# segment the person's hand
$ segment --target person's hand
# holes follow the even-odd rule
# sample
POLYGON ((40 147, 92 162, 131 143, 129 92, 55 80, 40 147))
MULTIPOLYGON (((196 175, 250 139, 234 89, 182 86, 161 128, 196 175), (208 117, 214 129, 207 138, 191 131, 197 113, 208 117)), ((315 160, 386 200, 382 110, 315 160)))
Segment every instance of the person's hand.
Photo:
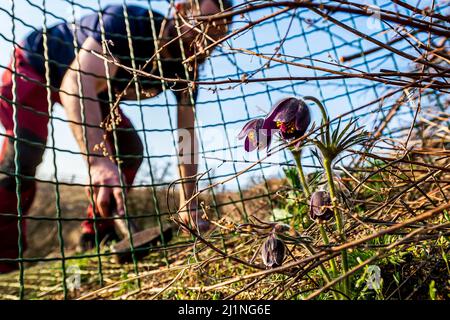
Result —
MULTIPOLYGON (((117 213, 120 217, 124 215, 124 205, 122 195, 122 189, 120 186, 120 181, 118 167, 108 159, 103 159, 93 163, 90 167, 94 196, 94 202, 99 212, 102 217, 107 217, 111 215, 112 206, 111 201, 115 201, 117 213), (108 187, 110 186, 116 186, 114 187, 108 187)), ((90 194, 90 188, 88 185, 87 190, 89 196, 90 194)))

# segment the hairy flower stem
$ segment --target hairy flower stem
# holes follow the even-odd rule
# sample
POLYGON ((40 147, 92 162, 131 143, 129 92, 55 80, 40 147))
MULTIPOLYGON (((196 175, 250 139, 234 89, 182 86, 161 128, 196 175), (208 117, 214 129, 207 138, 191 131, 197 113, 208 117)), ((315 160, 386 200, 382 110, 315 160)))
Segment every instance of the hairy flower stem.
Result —
MULTIPOLYGON (((329 239, 323 224, 321 223, 318 224, 320 232, 322 238, 325 245, 329 245, 329 239)), ((335 259, 333 258, 329 260, 330 266, 333 276, 333 277, 337 277, 338 275, 338 270, 335 259)), ((345 297, 346 296, 340 295, 337 294, 337 292, 334 296, 336 300, 344 299, 345 297)))
MULTIPOLYGON (((323 224, 321 223, 318 224, 320 233, 323 240, 323 242, 325 245, 329 245, 329 239, 323 224)), ((332 259, 330 259, 330 264, 333 275, 335 277, 338 275, 336 262, 335 262, 334 258, 332 259)))
POLYGON ((305 176, 304 173, 301 161, 301 157, 302 149, 301 149, 297 151, 292 150, 292 152, 296 165, 301 184, 303 188, 303 192, 308 200, 311 195, 311 193, 305 176))
MULTIPOLYGON (((324 167, 326 174, 328 182, 330 195, 333 207, 333 209, 336 221, 337 230, 342 242, 346 242, 346 237, 343 222, 342 216, 339 211, 337 205, 336 189, 333 177, 333 174, 331 166, 331 160, 324 158, 323 161, 324 167)), ((342 250, 342 272, 343 274, 347 273, 348 269, 348 257, 347 250, 342 250)), ((349 293, 349 277, 345 277, 343 284, 343 290, 348 297, 349 293)))
MULTIPOLYGON (((323 264, 320 264, 319 267, 320 270, 327 283, 331 282, 332 278, 323 264)), ((305 248, 306 248, 311 255, 317 254, 316 253, 312 247, 309 244, 305 243, 304 243, 305 248)), ((340 296, 336 291, 332 291, 333 297, 334 295, 335 300, 340 300, 340 296)), ((332 259, 330 260, 334 262, 334 259, 332 259)))
POLYGON ((312 101, 317 104, 321 112, 323 120, 326 124, 328 117, 327 112, 325 108, 321 102, 316 98, 312 96, 306 96, 302 99, 312 101))
MULTIPOLYGON (((322 125, 326 125, 326 126, 330 125, 327 123, 329 122, 328 115, 326 109, 322 103, 321 102, 321 101, 316 98, 312 96, 307 96, 303 97, 304 100, 308 100, 314 102, 319 108, 322 115, 322 125)), ((329 130, 326 130, 325 134, 326 133, 328 141, 330 141, 330 134, 329 130)), ((322 127, 320 130, 321 133, 323 133, 324 128, 322 127)))
MULTIPOLYGON (((303 189, 303 191, 307 199, 310 199, 311 194, 306 178, 304 174, 301 158, 302 149, 297 151, 291 150, 296 164, 298 173, 303 189)), ((319 267, 323 276, 327 283, 331 281, 330 275, 327 270, 322 263, 319 267)), ((319 224, 319 226, 323 241, 325 245, 328 245, 329 243, 328 237, 324 228, 322 224, 319 224)), ((336 264, 334 258, 330 260, 331 269, 333 276, 337 276, 337 269, 336 264)), ((309 254, 314 254, 313 248, 307 244, 305 244, 306 249, 311 253, 309 254)), ((333 295, 336 300, 339 300, 339 295, 333 290, 333 295)))
MULTIPOLYGON (((322 117, 322 125, 328 126, 329 121, 327 111, 325 107, 320 100, 312 96, 306 96, 302 98, 307 101, 311 101, 315 103, 319 107, 322 117)), ((323 224, 319 223, 319 228, 321 235, 323 241, 325 245, 329 245, 329 239, 323 224)), ((330 266, 334 277, 338 276, 338 270, 336 262, 334 258, 330 260, 330 266)), ((326 130, 325 134, 330 142, 330 132, 325 128, 321 128, 321 133, 323 133, 324 129, 326 130)), ((335 189, 333 183, 333 192, 329 192, 332 199, 335 199, 335 189)), ((329 166, 330 170, 327 170, 327 175, 328 181, 330 181, 330 177, 328 174, 329 171, 331 175, 331 163, 329 166)), ((336 205, 333 203, 335 217, 338 214, 336 205)), ((345 257, 347 254, 345 252, 345 257)), ((344 260, 347 261, 347 258, 344 260)), ((298 163, 297 166, 298 168, 298 163)), ((331 177, 332 179, 332 174, 331 177)))

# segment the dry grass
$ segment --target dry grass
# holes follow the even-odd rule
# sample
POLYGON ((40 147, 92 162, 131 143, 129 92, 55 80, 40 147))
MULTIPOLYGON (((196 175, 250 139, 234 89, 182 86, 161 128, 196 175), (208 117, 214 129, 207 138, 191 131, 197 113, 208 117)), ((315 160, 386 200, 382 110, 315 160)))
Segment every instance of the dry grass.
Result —
MULTIPOLYGON (((217 220, 213 209, 210 213, 213 221, 232 229, 218 228, 208 239, 209 243, 220 249, 226 250, 226 255, 219 254, 199 241, 192 243, 190 238, 181 234, 173 240, 167 250, 156 249, 143 261, 138 264, 139 275, 135 274, 133 264, 118 265, 107 255, 101 258, 103 285, 99 281, 99 265, 97 256, 66 260, 65 268, 76 265, 81 269, 81 288, 67 293, 69 298, 94 299, 249 299, 304 298, 324 285, 320 280, 317 269, 307 262, 309 254, 300 244, 288 244, 290 253, 280 270, 256 269, 233 260, 237 258, 250 262, 262 240, 257 234, 236 232, 237 221, 242 221, 243 204, 238 202, 220 206, 219 212, 225 219, 217 220)), ((442 211, 433 218, 412 224, 351 247, 350 256, 353 265, 380 254, 372 263, 381 267, 384 287, 381 297, 372 292, 359 298, 419 299, 430 298, 430 285, 433 280, 436 291, 435 298, 446 299, 449 293, 448 241, 449 219, 442 211), (403 242, 410 234, 422 228, 422 232, 403 242)), ((380 232, 395 223, 400 223, 447 203, 449 173, 440 171, 431 179, 421 179, 429 172, 419 165, 401 164, 390 171, 386 170, 366 181, 364 190, 346 199, 353 204, 353 208, 341 208, 347 212, 348 244, 380 232), (404 191, 412 182, 407 180, 421 181, 418 186, 404 191), (373 221, 361 221, 370 214, 373 221), (393 187, 386 188, 386 182, 393 187)), ((64 299, 61 261, 31 264, 25 271, 25 297, 33 299, 64 299)), ((29 229, 31 242, 27 257, 58 257, 58 244, 55 226, 50 227, 48 222, 34 222, 29 229)), ((86 201, 82 192, 78 198, 68 196, 74 194, 73 189, 61 188, 63 212, 72 212, 71 217, 83 217, 86 201)), ((49 197, 51 190, 42 185, 38 194, 39 199, 31 214, 51 216, 56 213, 51 207, 54 200, 49 197)), ((261 219, 270 220, 271 206, 267 196, 245 202, 247 212, 256 214, 261 219)), ((16 298, 19 286, 18 274, 0 276, 1 298, 16 298)), ((67 256, 74 256, 73 250, 79 230, 79 222, 64 222, 64 236, 67 256)), ((313 224, 302 233, 315 239, 313 243, 319 251, 326 249, 320 242, 317 228, 313 224)), ((219 204, 239 199, 239 194, 230 192, 218 195, 219 204)), ((244 197, 251 198, 260 194, 265 188, 262 183, 244 192, 244 197)), ((288 202, 282 192, 272 197, 272 204, 280 209, 288 202)), ((271 191, 286 189, 286 180, 270 180, 269 184, 271 191)), ((136 190, 133 197, 141 204, 150 202, 146 195, 147 190, 136 190)), ((341 178, 341 191, 357 183, 343 174, 341 178)), ((437 163, 427 153, 427 161, 418 153, 413 160, 425 164, 437 163)), ((352 278, 355 284, 364 274, 358 271, 352 278)), ((299 219, 291 219, 292 224, 300 231, 299 219)), ((261 267, 261 261, 257 255, 254 266, 261 267)), ((328 292, 318 296, 322 299, 331 298, 328 292)), ((301 212, 303 201, 300 197, 297 213, 301 212)), ((205 196, 204 203, 211 204, 211 198, 205 196)), ((107 253, 109 248, 103 248, 102 252, 107 253)))

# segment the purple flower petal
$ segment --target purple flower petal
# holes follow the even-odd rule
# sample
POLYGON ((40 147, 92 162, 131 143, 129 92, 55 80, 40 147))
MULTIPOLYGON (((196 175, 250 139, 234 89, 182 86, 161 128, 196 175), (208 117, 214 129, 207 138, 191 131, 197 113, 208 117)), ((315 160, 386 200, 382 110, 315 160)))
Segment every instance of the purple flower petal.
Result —
POLYGON ((291 98, 286 98, 281 100, 276 104, 274 106, 267 116, 266 115, 266 120, 269 121, 276 121, 275 118, 279 112, 281 108, 284 108, 286 104, 290 105, 289 104, 296 101, 297 99, 290 97, 291 98))
POLYGON ((259 150, 265 149, 263 148, 269 149, 272 140, 272 136, 274 132, 274 130, 270 130, 262 129, 260 131, 259 150))
POLYGON ((244 145, 244 149, 248 152, 250 152, 254 150, 258 147, 258 142, 256 138, 254 139, 250 139, 248 136, 245 140, 244 145))
POLYGON ((275 122, 274 121, 267 118, 266 118, 263 123, 262 128, 263 129, 270 131, 276 130, 278 129, 275 122))
POLYGON ((288 98, 281 104, 276 113, 273 119, 273 121, 278 121, 286 123, 291 122, 297 114, 301 102, 298 99, 294 98, 288 98))
POLYGON ((237 138, 240 140, 247 136, 250 131, 253 130, 258 130, 263 125, 264 121, 264 119, 260 118, 256 119, 253 119, 246 123, 241 131, 238 135, 237 138))
POLYGON ((285 255, 285 247, 284 242, 272 234, 266 240, 263 244, 261 250, 261 254, 262 260, 264 264, 267 268, 271 268, 281 266, 283 262, 285 255))
POLYGON ((319 220, 324 221, 328 220, 332 218, 334 214, 332 209, 330 208, 331 204, 331 199, 329 193, 325 191, 316 191, 311 195, 310 204, 310 210, 309 214, 311 219, 314 220, 318 219, 319 220))
POLYGON ((275 124, 272 122, 268 122, 264 121, 263 125, 261 127, 258 131, 258 138, 259 148, 257 149, 261 150, 265 148, 269 149, 272 140, 272 136, 279 131, 275 124))
POLYGON ((303 136, 310 124, 311 120, 310 112, 308 106, 305 104, 301 102, 301 103, 298 109, 298 113, 296 115, 295 126, 297 131, 298 131, 297 135, 298 137, 303 136))
POLYGON ((267 136, 267 147, 266 145, 267 150, 268 150, 271 144, 272 139, 272 135, 268 135, 270 136, 267 136))
POLYGON ((271 130, 262 129, 262 127, 258 132, 258 150, 261 150, 267 147, 270 142, 271 137, 270 134, 271 130))

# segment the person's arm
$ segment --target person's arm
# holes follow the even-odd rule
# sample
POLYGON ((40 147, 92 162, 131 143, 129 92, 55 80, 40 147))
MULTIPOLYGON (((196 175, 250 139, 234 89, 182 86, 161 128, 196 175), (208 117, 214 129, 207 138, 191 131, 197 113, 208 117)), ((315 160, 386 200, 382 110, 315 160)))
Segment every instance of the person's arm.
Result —
POLYGON ((183 221, 195 229, 199 232, 204 232, 209 229, 210 225, 208 220, 203 219, 201 209, 197 208, 198 202, 196 198, 187 205, 187 201, 194 195, 197 190, 196 182, 198 166, 198 143, 195 130, 195 110, 196 92, 193 93, 193 100, 188 90, 177 93, 178 107, 178 123, 179 139, 178 146, 179 152, 178 156, 179 162, 178 169, 179 167, 180 178, 186 181, 181 184, 180 193, 180 209, 181 207, 180 217, 183 221))
MULTIPOLYGON (((179 132, 179 139, 178 143, 179 153, 178 157, 179 161, 179 166, 180 177, 183 179, 197 175, 198 153, 198 143, 194 127, 195 123, 195 111, 189 91, 185 90, 177 94, 178 105, 177 114, 177 121, 179 132)), ((180 206, 182 207, 189 198, 195 193, 196 189, 195 178, 193 180, 183 183, 180 189, 180 206)), ((197 204, 197 201, 192 202, 190 207, 194 209, 197 204)))
MULTIPOLYGON (((94 150, 94 146, 104 141, 103 137, 106 132, 99 126, 103 120, 97 94, 107 89, 106 73, 104 61, 92 54, 91 50, 101 53, 103 48, 94 38, 88 37, 81 47, 85 50, 80 50, 64 77, 61 86, 60 98, 69 120, 78 123, 82 123, 82 115, 83 105, 86 125, 83 132, 83 126, 71 122, 71 128, 82 153, 90 155, 85 157, 89 164, 93 185, 120 185, 118 167, 107 157, 103 156, 102 150, 94 150), (79 97, 81 92, 83 99, 79 97)), ((101 187, 94 187, 94 200, 101 215, 105 217, 110 215, 109 208, 112 195, 116 202, 118 214, 124 214, 123 201, 120 187, 111 188, 101 187)), ((118 69, 115 65, 109 64, 109 77, 114 76, 118 69)), ((111 147, 106 143, 107 152, 111 154, 111 147)))

